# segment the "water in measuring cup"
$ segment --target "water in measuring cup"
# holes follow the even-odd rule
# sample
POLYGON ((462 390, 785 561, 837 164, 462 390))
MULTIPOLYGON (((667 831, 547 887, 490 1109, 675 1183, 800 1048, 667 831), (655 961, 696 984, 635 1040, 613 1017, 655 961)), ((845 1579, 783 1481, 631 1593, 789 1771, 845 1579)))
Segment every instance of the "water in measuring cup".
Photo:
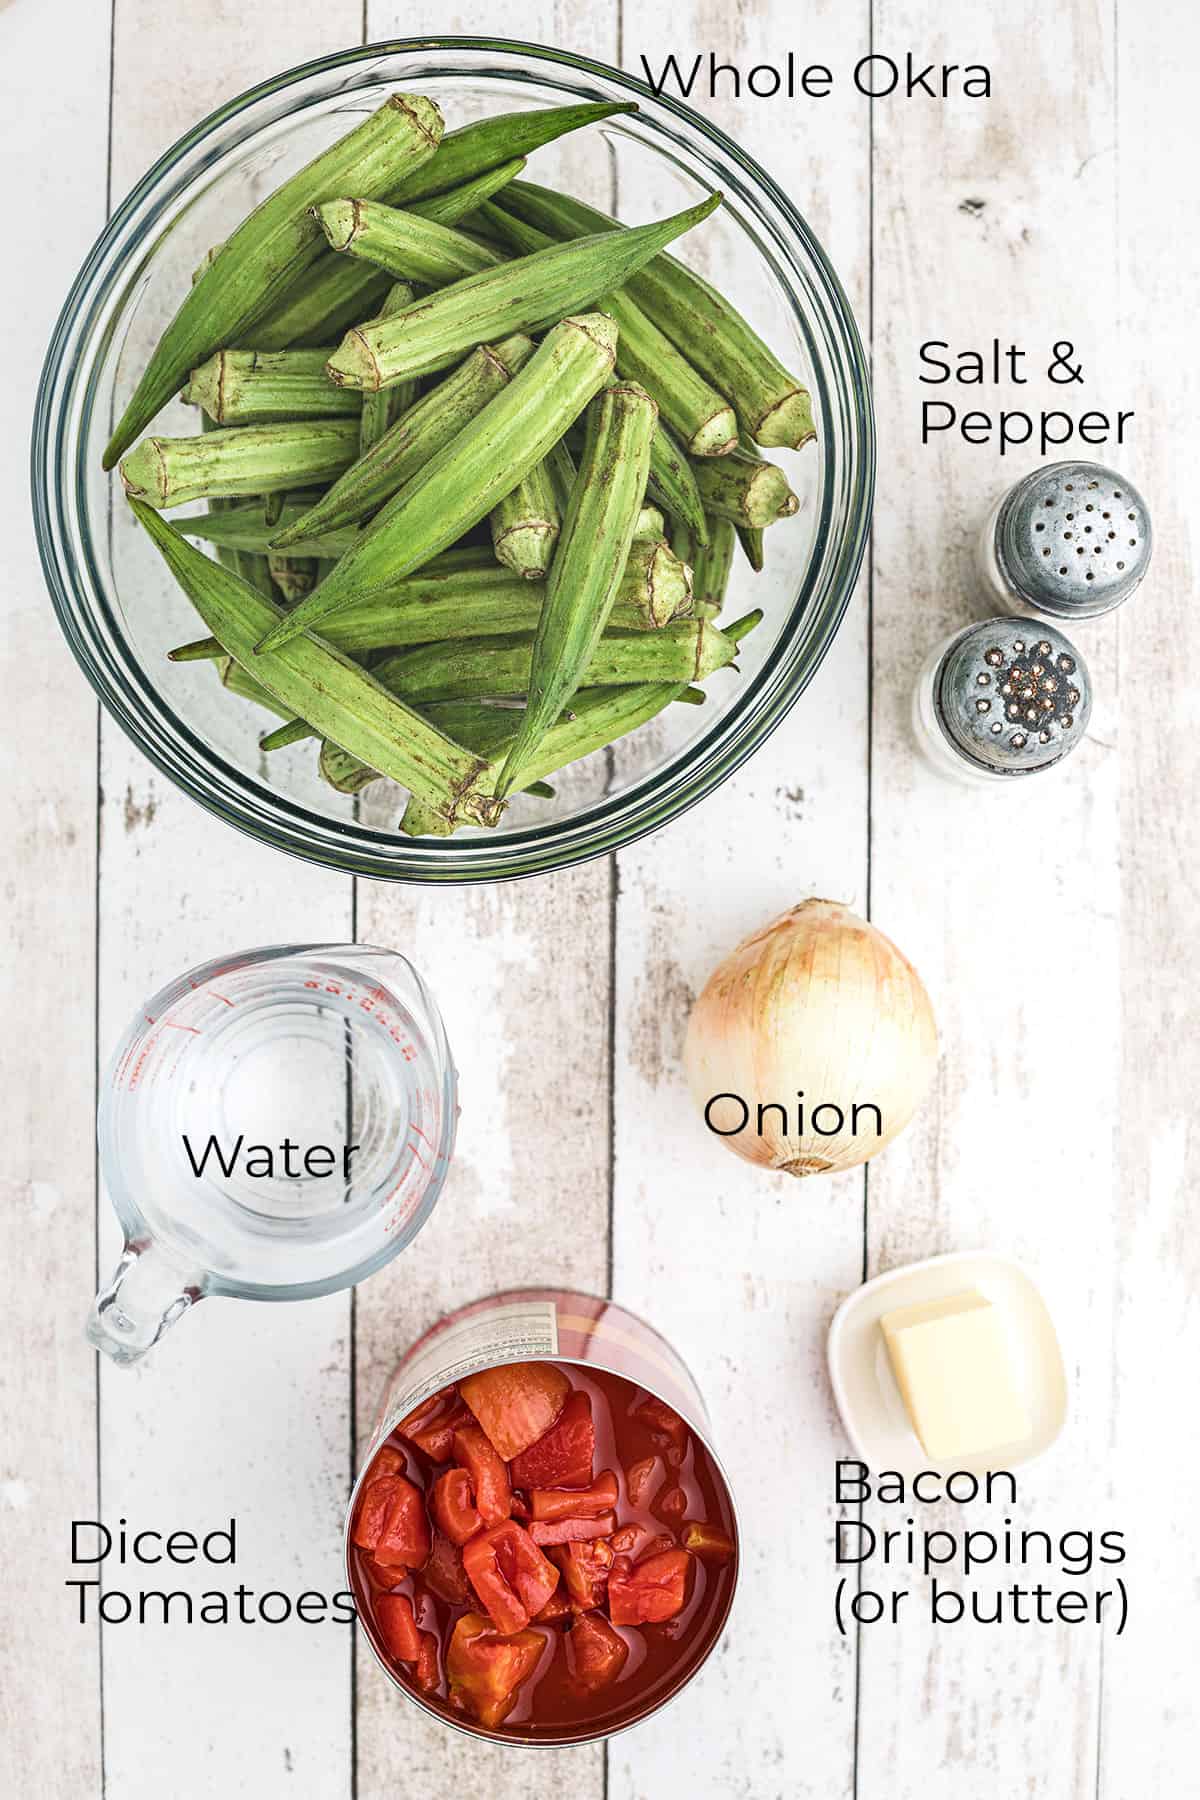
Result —
POLYGON ((102 1125, 102 1159, 118 1213, 136 1212, 152 1240, 183 1267, 209 1272, 218 1292, 331 1288, 368 1273, 416 1231, 443 1178, 454 1130, 453 1077, 437 1014, 410 966, 384 952, 266 952, 194 972, 160 995, 114 1067, 102 1125))

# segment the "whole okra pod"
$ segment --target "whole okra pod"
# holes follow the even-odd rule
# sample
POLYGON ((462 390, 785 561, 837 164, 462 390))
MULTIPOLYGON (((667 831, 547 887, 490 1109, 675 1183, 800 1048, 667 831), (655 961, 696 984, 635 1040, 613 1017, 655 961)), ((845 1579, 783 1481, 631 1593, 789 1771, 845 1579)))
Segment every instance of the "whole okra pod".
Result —
MULTIPOLYGON (((762 445, 797 448, 815 436, 810 396, 801 381, 790 373, 726 298, 678 260, 664 253, 642 267, 630 280, 630 295, 714 387, 732 403, 750 438, 762 445)), ((585 234, 626 229, 583 202, 528 183, 513 183, 505 191, 505 207, 549 233, 570 239, 585 234)))
POLYGON ((500 332, 540 328, 618 285, 667 243, 697 225, 721 203, 721 194, 712 194, 705 201, 670 218, 621 233, 602 233, 505 262, 459 281, 386 320, 372 321, 348 333, 327 366, 332 379, 363 390, 385 387, 395 380, 443 368, 469 347, 500 332))
POLYGON ((702 502, 707 513, 750 528, 762 528, 797 513, 799 502, 782 470, 743 449, 738 449, 726 457, 692 462, 702 502))
POLYGON ((584 126, 617 115, 637 112, 637 103, 584 102, 559 107, 501 114, 460 127, 445 135, 434 160, 404 176, 393 191, 383 196, 393 204, 404 206, 459 185, 514 158, 525 157, 537 149, 584 126))
MULTIPOLYGON (((387 391, 362 396, 359 445, 360 457, 368 452, 382 437, 393 422, 412 406, 417 398, 418 384, 401 382, 387 391)), ((378 315, 385 317, 397 312, 413 298, 413 290, 408 283, 396 281, 386 297, 378 315)))
POLYGON ((325 535, 345 525, 356 524, 392 498, 445 445, 502 390, 533 353, 532 340, 518 334, 492 345, 479 346, 427 394, 413 404, 364 456, 360 456, 320 500, 281 529, 275 541, 279 547, 325 535))
MULTIPOLYGON (((484 638, 425 645, 384 660, 372 673, 391 692, 418 706, 434 700, 502 698, 531 693, 535 639, 524 634, 510 638, 484 638)), ((651 632, 610 631, 601 637, 579 673, 577 686, 590 688, 670 681, 699 682, 736 659, 737 643, 708 622, 684 620, 651 632)), ((522 766, 523 752, 518 748, 528 708, 519 716, 510 755, 514 771, 522 766)), ((507 792, 511 785, 502 774, 499 791, 507 792)))
MULTIPOLYGON (((656 402, 663 417, 680 436, 688 453, 697 456, 725 455, 737 445, 737 420, 730 404, 696 373, 689 362, 622 288, 605 294, 602 304, 619 326, 617 369, 622 379, 642 385, 656 402)), ((512 215, 502 204, 490 203, 481 209, 483 217, 517 250, 528 255, 555 242, 554 238, 512 215)))
POLYGON ((255 657, 254 644, 279 617, 279 609, 193 546, 151 508, 134 498, 130 506, 211 632, 243 668, 293 714, 311 720, 315 727, 361 760, 403 784, 451 825, 460 821, 493 824, 503 808, 495 797, 492 774, 483 784, 483 763, 408 709, 361 668, 327 644, 306 636, 269 655, 255 657))
POLYGON ((658 409, 643 387, 624 382, 605 390, 588 410, 584 448, 547 586, 532 653, 526 709, 503 771, 497 792, 506 793, 520 764, 559 715, 578 686, 583 685, 615 601, 645 493, 651 443, 658 409))
POLYGON ((438 288, 500 265, 506 258, 463 233, 426 219, 418 214, 359 199, 338 198, 312 209, 332 251, 374 263, 397 279, 438 288))
POLYGON ((561 519, 555 488, 548 463, 544 461, 536 466, 491 510, 490 523, 493 545, 498 562, 527 580, 543 580, 549 570, 560 535, 561 519))
POLYGON ((693 615, 714 621, 723 609, 731 571, 736 540, 736 527, 727 519, 715 516, 710 529, 710 543, 697 552, 693 581, 693 615))
MULTIPOLYGON (((512 716, 510 711, 475 702, 433 703, 422 710, 423 716, 445 733, 482 757, 488 757, 512 736, 512 716)), ((380 778, 377 771, 368 769, 327 740, 322 745, 319 761, 320 773, 342 792, 358 792, 371 781, 380 778)), ((534 781, 523 791, 551 799, 555 791, 543 781, 534 781)))
POLYGON ((362 406, 331 382, 325 373, 326 351, 319 349, 273 352, 221 350, 192 372, 182 398, 199 406, 214 423, 227 426, 261 424, 316 418, 358 416, 362 406))
POLYGON ((261 648, 272 649, 345 607, 351 600, 419 568, 483 518, 507 491, 548 453, 612 370, 616 332, 611 320, 597 313, 561 320, 509 384, 423 467, 360 533, 357 541, 309 598, 268 633, 261 648))
POLYGON ((163 509, 206 497, 241 497, 273 494, 336 478, 356 457, 358 446, 358 419, 332 419, 230 428, 185 438, 146 438, 119 465, 127 495, 163 509))
POLYGON ((105 451, 102 465, 110 470, 163 405, 178 391, 188 373, 218 348, 235 343, 240 329, 278 297, 320 255, 324 240, 308 209, 317 202, 349 190, 368 198, 394 189, 402 177, 421 161, 431 157, 442 137, 443 121, 437 106, 425 97, 393 94, 377 111, 279 187, 239 225, 192 288, 160 340, 105 451))
POLYGON ((739 525, 734 528, 739 542, 752 570, 757 574, 763 571, 765 559, 763 529, 739 525))

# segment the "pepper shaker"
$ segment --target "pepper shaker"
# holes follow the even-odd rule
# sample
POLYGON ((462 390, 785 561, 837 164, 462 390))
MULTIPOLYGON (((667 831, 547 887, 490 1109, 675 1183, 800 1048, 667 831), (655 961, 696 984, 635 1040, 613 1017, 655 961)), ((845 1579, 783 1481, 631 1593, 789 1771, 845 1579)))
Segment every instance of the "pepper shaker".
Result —
POLYGON ((1093 618, 1114 610, 1130 597, 1146 573, 1152 550, 1150 513, 1138 491, 1118 473, 1094 463, 1069 460, 1037 469, 1010 487, 991 511, 981 537, 978 562, 990 605, 1005 611, 1066 623, 1093 618))
POLYGON ((1031 629, 1025 617, 999 617, 965 627, 938 645, 922 668, 913 699, 913 723, 918 742, 937 772, 972 785, 996 784, 1040 773, 1061 763, 1083 738, 1091 710, 1092 690, 1087 667, 1077 650, 1054 625, 1031 629))

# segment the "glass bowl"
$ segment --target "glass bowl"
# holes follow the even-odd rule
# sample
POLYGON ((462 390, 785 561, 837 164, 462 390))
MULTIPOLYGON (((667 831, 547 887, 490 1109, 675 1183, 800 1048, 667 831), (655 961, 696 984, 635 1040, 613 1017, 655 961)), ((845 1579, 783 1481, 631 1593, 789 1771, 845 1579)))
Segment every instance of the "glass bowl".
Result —
MULTIPOLYGON (((783 717, 815 673, 839 626, 859 568, 869 522, 875 460, 867 365, 848 302, 819 244, 786 195, 733 141, 688 108, 609 67, 542 47, 472 38, 421 38, 355 49, 301 66, 247 92, 195 127, 158 161, 124 202, 86 260, 63 309, 48 351, 33 428, 33 507, 43 565, 63 631, 100 700, 142 751, 175 783, 231 824, 276 847, 355 874, 412 881, 480 881, 552 870, 622 846, 692 806, 737 768, 783 717), (712 677, 705 706, 674 705, 649 726, 555 777, 553 801, 518 796, 497 829, 422 841, 397 832, 404 797, 382 781, 351 800, 320 781, 312 742, 265 756, 257 746, 267 715, 221 687, 213 664, 166 662, 167 649, 200 634, 196 617, 100 467, 101 449, 151 350, 205 252, 280 181, 355 123, 394 87, 428 94, 442 106, 448 129, 493 112, 590 100, 636 101, 640 110, 570 135, 534 154, 529 178, 565 188, 634 224, 681 209, 718 187, 726 204, 673 249, 723 288, 812 392, 818 439, 799 453, 776 452, 802 502, 798 515, 769 529, 765 572, 756 576, 739 555, 724 618, 762 607, 766 620, 743 644, 739 668, 712 677)), ((163 434, 195 432, 196 412, 175 401, 154 423, 163 434)))

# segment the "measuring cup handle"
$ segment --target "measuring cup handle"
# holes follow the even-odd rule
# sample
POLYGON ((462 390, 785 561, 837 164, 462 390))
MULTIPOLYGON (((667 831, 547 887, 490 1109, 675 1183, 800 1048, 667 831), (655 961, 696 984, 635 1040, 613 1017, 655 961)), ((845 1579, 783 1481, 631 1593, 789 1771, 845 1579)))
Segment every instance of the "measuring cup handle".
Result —
POLYGON ((119 1365, 127 1366, 139 1360, 188 1309, 205 1295, 205 1278, 187 1275, 148 1240, 128 1242, 110 1283, 97 1294, 84 1331, 89 1342, 119 1365))

